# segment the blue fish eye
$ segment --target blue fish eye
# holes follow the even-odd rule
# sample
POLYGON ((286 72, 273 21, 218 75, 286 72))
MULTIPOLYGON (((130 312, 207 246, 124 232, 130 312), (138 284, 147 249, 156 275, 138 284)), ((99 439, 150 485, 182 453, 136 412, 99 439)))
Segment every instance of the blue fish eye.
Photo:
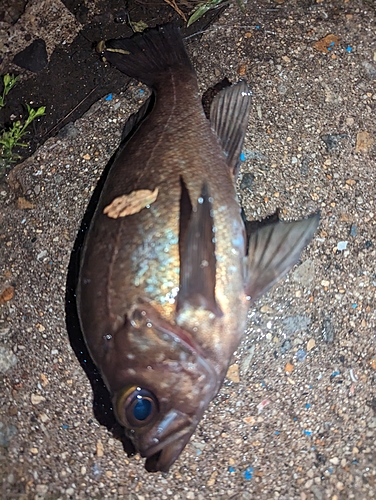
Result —
POLYGON ((137 396, 137 401, 133 408, 133 415, 136 420, 142 421, 146 419, 151 415, 152 411, 152 404, 150 400, 145 398, 142 398, 142 396, 137 396))
POLYGON ((158 401, 154 394, 151 392, 138 386, 133 386, 127 393, 126 399, 121 403, 122 409, 119 413, 124 412, 124 425, 131 428, 138 428, 146 426, 153 422, 159 414, 159 408, 158 401))

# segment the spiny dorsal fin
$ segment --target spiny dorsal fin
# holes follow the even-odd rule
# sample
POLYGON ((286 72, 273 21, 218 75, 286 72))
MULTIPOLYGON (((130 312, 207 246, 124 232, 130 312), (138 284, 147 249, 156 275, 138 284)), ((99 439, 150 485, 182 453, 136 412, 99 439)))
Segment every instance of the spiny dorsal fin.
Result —
MULTIPOLYGON (((180 249, 180 286, 177 301, 177 312, 189 307, 202 308, 212 312, 217 316, 221 316, 222 312, 216 302, 215 295, 216 271, 215 242, 213 228, 212 206, 206 183, 202 186, 201 194, 197 202, 197 207, 192 210, 187 228, 182 227, 182 221, 187 220, 185 212, 181 210, 181 218, 180 237, 182 241, 180 249)), ((182 200, 189 195, 184 183, 182 181, 182 200)), ((180 205, 186 209, 189 205, 186 200, 180 205)))
POLYGON ((252 301, 264 293, 293 267, 298 262, 301 253, 305 246, 311 241, 319 223, 319 212, 305 219, 286 223, 281 221, 270 223, 254 232, 251 236, 249 242, 247 268, 245 288, 246 294, 250 296, 252 301))
POLYGON ((240 155, 243 144, 248 122, 252 94, 246 82, 242 80, 236 84, 226 88, 216 95, 211 106, 210 113, 210 118, 211 124, 217 135, 226 157, 228 166, 233 174, 236 176, 240 161, 240 155))

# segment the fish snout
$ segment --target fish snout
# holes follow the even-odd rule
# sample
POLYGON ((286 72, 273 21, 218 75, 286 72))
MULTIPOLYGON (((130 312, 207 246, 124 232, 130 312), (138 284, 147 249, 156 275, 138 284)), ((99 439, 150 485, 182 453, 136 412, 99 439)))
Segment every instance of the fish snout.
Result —
POLYGON ((198 419, 194 418, 194 420, 186 414, 180 411, 172 409, 157 423, 146 433, 138 436, 136 435, 132 436, 136 447, 142 456, 147 458, 145 468, 150 472, 168 472, 171 466, 179 456, 185 446, 189 440, 197 425, 198 419))

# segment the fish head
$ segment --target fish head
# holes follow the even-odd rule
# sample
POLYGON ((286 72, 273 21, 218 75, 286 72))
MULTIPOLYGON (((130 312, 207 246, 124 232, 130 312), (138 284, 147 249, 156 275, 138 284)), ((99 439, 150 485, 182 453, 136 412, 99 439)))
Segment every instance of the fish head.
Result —
POLYGON ((113 372, 108 384, 117 390, 113 391, 113 401, 116 418, 125 429, 141 456, 147 458, 145 468, 151 472, 160 471, 167 472, 178 457, 189 440, 208 405, 217 392, 221 381, 200 347, 196 343, 191 333, 164 319, 147 303, 133 310, 121 336, 121 340, 115 350, 116 360, 108 374, 113 372))

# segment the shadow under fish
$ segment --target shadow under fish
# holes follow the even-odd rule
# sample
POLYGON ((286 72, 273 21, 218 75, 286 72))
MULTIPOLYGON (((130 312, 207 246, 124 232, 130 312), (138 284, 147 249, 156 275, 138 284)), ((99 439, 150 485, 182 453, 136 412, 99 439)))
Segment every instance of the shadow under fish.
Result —
MULTIPOLYGON (((243 80, 232 86, 224 84, 211 103, 209 121, 205 116, 198 90, 197 80, 176 25, 168 24, 147 30, 128 39, 113 40, 99 45, 103 57, 123 72, 146 83, 153 91, 153 96, 127 126, 131 131, 106 170, 100 187, 90 203, 91 221, 83 243, 79 235, 71 261, 72 270, 80 262, 78 281, 68 282, 67 313, 77 306, 74 331, 78 332, 78 320, 89 352, 108 390, 116 419, 125 429, 135 448, 146 460, 147 471, 168 471, 189 440, 208 405, 220 388, 232 356, 244 333, 249 305, 289 271, 313 236, 320 220, 317 214, 297 222, 283 223, 275 215, 260 228, 245 221, 235 193, 235 182, 251 104, 251 91, 243 80)), ((91 364, 87 376, 100 380, 96 369, 91 364)))

